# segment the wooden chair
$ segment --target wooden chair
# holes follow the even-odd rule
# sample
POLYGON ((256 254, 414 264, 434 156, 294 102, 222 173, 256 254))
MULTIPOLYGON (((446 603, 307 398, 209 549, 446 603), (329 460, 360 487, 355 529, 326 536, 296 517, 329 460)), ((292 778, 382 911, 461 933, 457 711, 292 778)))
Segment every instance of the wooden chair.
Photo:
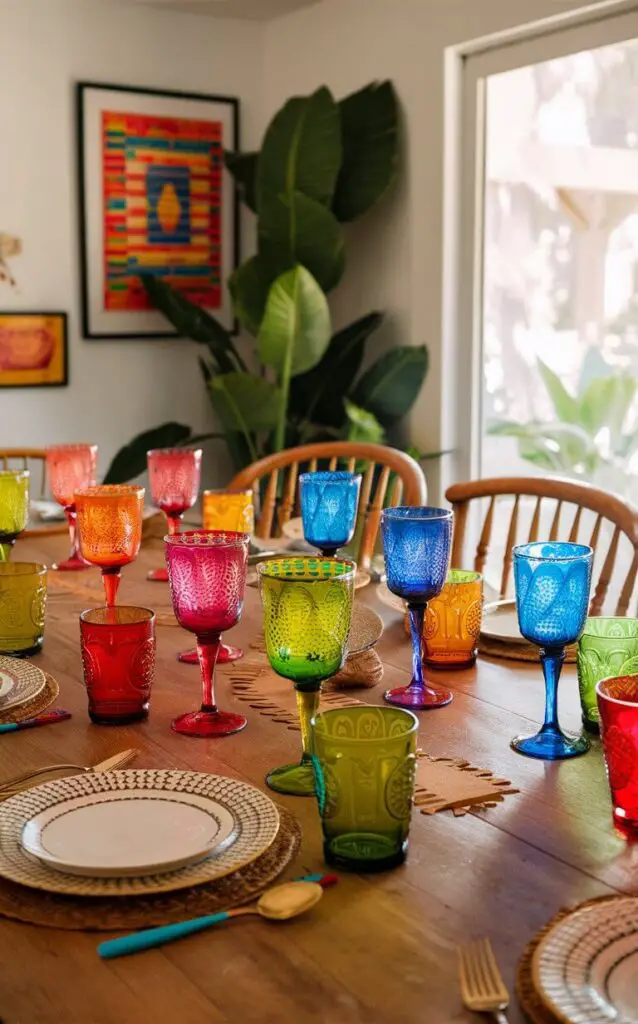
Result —
MULTIPOLYGON (((30 498, 43 500, 49 497, 48 493, 46 467, 46 454, 45 449, 28 448, 0 448, 0 469, 28 469, 30 473, 30 498)), ((21 536, 26 537, 47 536, 55 534, 63 534, 68 532, 67 522, 56 522, 48 525, 28 526, 21 536)))
POLYGON ((256 535, 261 538, 280 536, 282 527, 294 515, 299 515, 298 478, 300 470, 335 469, 363 472, 359 506, 357 533, 359 539, 358 563, 363 568, 369 567, 378 533, 382 508, 399 504, 424 505, 427 499, 426 481, 420 466, 412 457, 394 448, 370 443, 336 441, 302 446, 270 455, 252 464, 235 476, 228 486, 229 490, 236 491, 254 488, 257 510, 259 494, 263 490, 263 500, 256 523, 256 535), (265 481, 265 490, 258 485, 265 481))
POLYGON ((594 549, 594 584, 590 607, 590 615, 601 615, 615 568, 614 590, 617 595, 615 615, 625 615, 630 604, 638 570, 638 511, 621 499, 589 485, 560 478, 488 478, 456 484, 447 489, 446 497, 455 510, 452 565, 462 567, 471 502, 487 498, 487 510, 484 516, 474 557, 474 570, 484 572, 488 561, 496 519, 496 535, 505 541, 500 579, 499 598, 508 596, 512 564, 512 550, 515 544, 537 540, 566 540, 588 544, 594 549), (507 496, 512 505, 507 528, 502 530, 498 511, 499 499, 507 496), (530 505, 531 516, 527 530, 522 522, 526 498, 536 499, 530 505))

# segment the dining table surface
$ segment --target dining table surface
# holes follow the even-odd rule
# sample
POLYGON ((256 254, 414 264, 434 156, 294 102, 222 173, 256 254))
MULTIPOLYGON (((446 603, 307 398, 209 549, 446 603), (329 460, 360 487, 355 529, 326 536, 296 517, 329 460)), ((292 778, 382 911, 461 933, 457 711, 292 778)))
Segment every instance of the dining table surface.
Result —
MULTIPOLYGON (((462 1008, 458 979, 456 945, 488 935, 511 996, 508 1018, 512 1024, 525 1020, 514 994, 516 965, 528 941, 560 909, 597 896, 635 893, 638 880, 638 849, 615 835, 600 743, 595 738, 587 755, 565 762, 541 762, 514 753, 509 744, 514 734, 534 732, 543 715, 544 689, 540 664, 480 657, 473 669, 429 673, 454 691, 452 704, 420 715, 420 747, 430 755, 458 757, 510 781, 519 790, 494 807, 457 816, 450 811, 426 815, 414 808, 406 864, 381 874, 339 873, 339 882, 307 916, 279 925, 253 917, 137 955, 107 962, 99 959, 95 948, 105 934, 46 928, 0 918, 0 1022, 6 1024, 207 1024, 218 1021, 444 1024, 485 1019, 462 1008)), ((264 779, 268 769, 299 757, 299 735, 235 698, 226 665, 217 667, 218 704, 248 715, 244 731, 224 739, 197 739, 171 732, 171 718, 199 704, 201 687, 198 667, 177 662, 178 651, 192 645, 193 638, 170 620, 169 585, 146 581, 147 571, 162 563, 162 542, 152 540, 123 572, 117 602, 151 607, 161 614, 157 629, 157 661, 149 718, 141 724, 111 726, 91 724, 83 682, 78 618, 93 588, 96 606, 103 603, 99 572, 93 569, 50 582, 44 646, 33 662, 54 676, 61 687, 57 705, 72 711, 72 719, 59 725, 7 734, 0 739, 0 780, 55 761, 92 765, 126 748, 139 748, 134 767, 186 769, 232 776, 267 791, 264 779)), ((357 591, 356 600, 377 609, 386 626, 377 648, 385 670, 381 684, 352 694, 371 704, 382 704, 384 688, 408 682, 411 654, 401 615, 382 604, 373 584, 357 591)), ((295 815, 304 832, 300 852, 281 880, 325 869, 320 823, 315 800, 270 794, 295 815)), ((257 590, 248 586, 242 620, 225 638, 245 648, 247 660, 259 656, 247 646, 261 634, 261 609, 257 590)), ((60 535, 19 539, 11 558, 51 563, 66 554, 69 539, 60 535)), ((560 720, 566 729, 581 729, 575 665, 565 665, 559 689, 560 720)))

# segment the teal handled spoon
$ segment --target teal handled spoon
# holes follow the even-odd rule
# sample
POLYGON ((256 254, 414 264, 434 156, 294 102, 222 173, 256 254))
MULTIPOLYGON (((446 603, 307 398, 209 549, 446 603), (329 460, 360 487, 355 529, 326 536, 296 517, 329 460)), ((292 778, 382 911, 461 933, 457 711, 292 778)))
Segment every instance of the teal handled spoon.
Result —
POLYGON ((271 921, 283 921, 297 916, 311 909, 323 896, 323 888, 318 883, 302 881, 294 881, 266 891, 255 904, 215 914, 203 916, 174 924, 148 929, 101 943, 96 950, 102 959, 110 959, 157 947, 169 942, 201 931, 235 917, 250 915, 259 915, 271 921))

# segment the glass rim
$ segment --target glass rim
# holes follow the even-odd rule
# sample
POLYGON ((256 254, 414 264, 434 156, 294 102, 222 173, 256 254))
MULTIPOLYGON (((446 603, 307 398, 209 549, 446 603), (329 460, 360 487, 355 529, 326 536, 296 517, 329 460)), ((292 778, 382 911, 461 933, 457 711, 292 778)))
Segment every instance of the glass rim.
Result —
POLYGON ((343 480, 354 483, 362 481, 362 474, 343 470, 318 470, 314 471, 306 471, 299 475, 299 483, 304 482, 307 480, 328 481, 343 480))
POLYGON ((75 442, 77 443, 66 443, 50 445, 47 445, 45 449, 46 454, 59 452, 72 451, 80 451, 89 450, 97 454, 98 449, 98 445, 94 443, 75 442))
POLYGON ((453 510, 434 506, 413 506, 395 506, 386 508, 382 510, 382 519, 390 519, 418 521, 434 521, 451 519, 453 515, 453 510), (430 514, 404 514, 406 513, 432 513, 430 514))
POLYGON ((23 469, 15 469, 7 468, 5 469, 0 469, 0 476, 11 476, 16 478, 25 477, 30 477, 30 470, 22 468, 23 469))
POLYGON ((315 556, 309 555, 302 555, 298 558, 283 557, 268 559, 257 563, 256 568, 260 579, 271 579, 286 583, 317 584, 326 583, 333 580, 348 581, 355 578, 357 570, 357 564, 352 560, 343 558, 335 559, 325 558, 320 555, 315 556), (304 578, 296 576, 285 577, 267 574, 267 569, 271 566, 284 562, 301 560, 307 562, 324 562, 337 563, 348 567, 346 571, 337 575, 332 575, 321 578, 304 578))
POLYGON ((145 497, 145 488, 139 485, 119 484, 103 484, 77 489, 74 493, 74 498, 98 497, 108 499, 115 499, 127 496, 145 497))
POLYGON ((20 561, 16 561, 0 562, 0 576, 4 575, 8 578, 22 578, 30 576, 44 576, 47 572, 47 566, 42 563, 34 562, 20 561), (8 571, 12 568, 23 567, 29 567, 22 571, 8 571))
POLYGON ((121 626, 131 626, 155 621, 155 612, 152 610, 143 606, 117 604, 111 607, 102 606, 86 609, 81 612, 79 616, 80 622, 101 628, 111 628, 121 626), (135 620, 127 622, 103 622, 91 620, 88 616, 97 613, 105 613, 106 611, 117 612, 122 611, 146 613, 135 620))
POLYGON ((247 547, 250 541, 250 534, 240 531, 218 530, 208 530, 201 529, 187 531, 177 534, 164 536, 164 541, 167 545, 184 547, 192 550, 209 548, 234 547, 238 548, 247 547))
POLYGON ((593 554, 593 550, 590 546, 567 541, 533 541, 523 544, 515 545, 512 550, 513 557, 534 559, 538 561, 555 562, 567 562, 585 558, 593 554), (534 556, 529 549, 539 546, 548 546, 554 544, 563 546, 570 545, 573 550, 572 554, 552 556, 538 554, 534 556))
POLYGON ((202 493, 203 497, 210 496, 241 497, 250 497, 251 501, 253 498, 253 493, 252 489, 248 489, 237 491, 229 491, 223 488, 219 489, 214 488, 212 489, 205 489, 202 493))
POLYGON ((338 737, 340 743, 357 745, 364 744, 372 744, 382 742, 388 739, 402 739, 419 729, 419 720, 415 714, 408 709, 396 707, 390 707, 383 705, 364 705, 355 705, 349 708, 328 708, 313 715, 310 722, 311 728, 315 731, 317 727, 317 722, 329 716, 352 712, 359 714, 372 709, 385 713, 398 714, 411 720, 410 725, 404 732, 392 737, 369 737, 365 738, 355 737, 338 737))
POLYGON ((187 454, 197 454, 201 457, 203 450, 200 448, 186 446, 182 448, 178 447, 158 448, 147 450, 146 454, 147 456, 161 455, 170 456, 174 455, 177 456, 187 454))
POLYGON ((483 580, 483 574, 474 570, 467 570, 456 568, 450 568, 447 575, 449 576, 454 573, 461 573, 467 576, 468 578, 456 581, 450 581, 446 576, 446 584, 451 583, 454 585, 461 585, 482 582, 483 580))
POLYGON ((597 696, 610 703, 627 707, 631 707, 638 710, 638 697, 635 701, 619 699, 603 692, 600 688, 605 684, 611 682, 616 682, 620 679, 635 679, 638 683, 638 674, 630 674, 626 676, 612 677, 606 677, 598 682, 595 687, 595 691, 597 696))

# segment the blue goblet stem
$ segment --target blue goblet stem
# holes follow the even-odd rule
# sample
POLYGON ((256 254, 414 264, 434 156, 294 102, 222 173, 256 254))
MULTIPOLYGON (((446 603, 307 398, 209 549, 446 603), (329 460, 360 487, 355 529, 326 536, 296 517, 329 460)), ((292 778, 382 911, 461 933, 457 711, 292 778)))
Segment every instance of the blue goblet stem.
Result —
POLYGON ((408 687, 412 690, 419 690, 421 691, 425 689, 425 682, 423 674, 422 657, 422 642, 424 618, 426 609, 426 604, 413 604, 409 603, 408 609, 412 648, 413 673, 411 682, 408 687))
POLYGON ((562 734, 558 720, 557 696, 559 680, 565 656, 565 647, 547 647, 541 649, 540 654, 545 682, 546 692, 545 719, 541 731, 562 734))

